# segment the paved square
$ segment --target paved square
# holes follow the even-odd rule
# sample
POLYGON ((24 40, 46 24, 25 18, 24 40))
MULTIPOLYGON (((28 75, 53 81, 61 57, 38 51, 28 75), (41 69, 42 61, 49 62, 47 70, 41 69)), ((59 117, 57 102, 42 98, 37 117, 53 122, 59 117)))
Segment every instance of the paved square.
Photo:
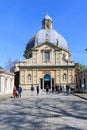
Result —
POLYGON ((48 96, 44 91, 40 93, 41 94, 37 96, 35 92, 33 96, 30 95, 32 94, 28 91, 24 91, 21 98, 10 98, 6 100, 2 101, 0 101, 0 130, 87 130, 87 100, 82 99, 78 97, 72 95, 66 96, 64 93, 56 95, 57 94, 51 94, 51 92, 48 96))

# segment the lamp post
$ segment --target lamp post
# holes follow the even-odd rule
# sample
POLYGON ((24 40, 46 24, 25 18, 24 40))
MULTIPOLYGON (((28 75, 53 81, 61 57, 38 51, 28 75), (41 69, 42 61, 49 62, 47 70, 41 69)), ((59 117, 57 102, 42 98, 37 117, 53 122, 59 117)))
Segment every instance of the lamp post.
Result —
MULTIPOLYGON (((87 81, 85 84, 85 92, 87 92, 87 81)), ((87 51, 87 48, 84 50, 87 51)), ((87 72, 86 71, 86 73, 87 73, 87 72)))
POLYGON ((68 83, 68 59, 67 61, 67 85, 68 83))

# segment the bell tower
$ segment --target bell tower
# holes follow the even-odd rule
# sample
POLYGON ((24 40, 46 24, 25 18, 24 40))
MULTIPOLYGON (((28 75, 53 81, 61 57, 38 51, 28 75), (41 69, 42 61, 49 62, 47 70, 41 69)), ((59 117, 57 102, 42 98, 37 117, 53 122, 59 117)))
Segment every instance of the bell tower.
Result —
POLYGON ((52 29, 52 24, 53 22, 51 18, 49 17, 51 16, 46 15, 42 22, 42 29, 52 29))

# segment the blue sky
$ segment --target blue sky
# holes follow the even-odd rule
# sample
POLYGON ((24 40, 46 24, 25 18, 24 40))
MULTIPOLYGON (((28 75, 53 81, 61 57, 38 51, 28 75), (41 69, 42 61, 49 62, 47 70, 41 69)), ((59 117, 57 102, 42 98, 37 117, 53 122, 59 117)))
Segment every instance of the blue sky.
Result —
POLYGON ((14 60, 19 60, 23 58, 24 51, 27 43, 29 39, 30 39, 32 35, 41 29, 42 25, 42 20, 45 16, 47 12, 49 16, 53 19, 53 28, 65 38, 69 45, 72 57, 75 62, 79 62, 84 64, 87 65, 87 51, 85 51, 85 48, 87 48, 87 0, 0 0, 0 66, 4 67, 8 63, 9 59, 14 60))

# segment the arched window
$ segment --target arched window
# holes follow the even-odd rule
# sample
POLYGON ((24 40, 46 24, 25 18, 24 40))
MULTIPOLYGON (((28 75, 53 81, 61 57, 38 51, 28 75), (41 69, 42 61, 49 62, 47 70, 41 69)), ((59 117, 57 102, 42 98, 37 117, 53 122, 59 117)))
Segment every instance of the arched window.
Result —
POLYGON ((50 81, 50 77, 51 78, 49 74, 46 74, 44 77, 45 82, 46 81, 50 81))
POLYGON ((32 75, 28 74, 27 79, 29 81, 31 81, 31 76, 32 75))
POLYGON ((65 82, 67 78, 67 77, 65 73, 64 72, 63 79, 65 82))

